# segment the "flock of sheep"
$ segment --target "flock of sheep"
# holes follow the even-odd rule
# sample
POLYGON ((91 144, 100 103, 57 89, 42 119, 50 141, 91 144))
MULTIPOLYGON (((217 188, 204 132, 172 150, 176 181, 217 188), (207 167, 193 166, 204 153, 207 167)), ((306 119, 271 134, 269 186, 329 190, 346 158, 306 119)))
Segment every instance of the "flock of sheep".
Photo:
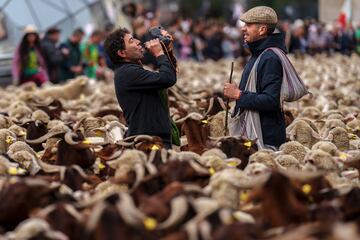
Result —
MULTIPOLYGON (((360 157, 360 56, 317 55, 291 60, 312 94, 295 103, 286 103, 283 107, 286 117, 288 141, 277 151, 258 150, 253 139, 224 136, 225 105, 222 96, 223 84, 228 81, 231 63, 228 59, 207 63, 181 62, 177 85, 169 90, 170 115, 181 130, 181 147, 166 151, 158 137, 143 135, 125 138, 126 122, 116 99, 113 83, 97 82, 81 76, 63 85, 38 87, 30 83, 18 87, 10 85, 0 91, 0 239, 200 239, 360 239, 360 184, 359 179, 360 157)), ((236 61, 233 79, 239 81, 241 74, 240 62, 236 61)))

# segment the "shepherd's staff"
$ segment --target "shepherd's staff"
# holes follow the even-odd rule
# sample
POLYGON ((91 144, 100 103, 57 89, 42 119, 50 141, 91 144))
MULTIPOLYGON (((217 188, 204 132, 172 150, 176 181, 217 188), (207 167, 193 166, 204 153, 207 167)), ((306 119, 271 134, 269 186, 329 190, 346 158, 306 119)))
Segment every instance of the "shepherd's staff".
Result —
MULTIPOLYGON (((226 104, 226 108, 225 123, 225 128, 224 126, 225 130, 224 128, 225 132, 225 136, 226 135, 230 134, 228 132, 228 118, 229 104, 229 100, 230 100, 228 97, 226 104)), ((233 70, 234 62, 232 62, 231 67, 231 71, 229 81, 230 85, 232 82, 232 78, 233 70)))

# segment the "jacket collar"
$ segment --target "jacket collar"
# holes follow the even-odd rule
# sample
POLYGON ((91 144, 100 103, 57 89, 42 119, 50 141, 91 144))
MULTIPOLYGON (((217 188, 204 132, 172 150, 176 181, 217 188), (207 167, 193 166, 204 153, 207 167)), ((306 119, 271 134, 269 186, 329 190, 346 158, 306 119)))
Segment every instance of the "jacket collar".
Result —
POLYGON ((250 50, 253 55, 258 56, 266 49, 271 47, 275 47, 279 48, 285 52, 286 53, 287 53, 287 49, 286 48, 284 39, 285 37, 283 33, 276 33, 267 37, 247 44, 250 50))

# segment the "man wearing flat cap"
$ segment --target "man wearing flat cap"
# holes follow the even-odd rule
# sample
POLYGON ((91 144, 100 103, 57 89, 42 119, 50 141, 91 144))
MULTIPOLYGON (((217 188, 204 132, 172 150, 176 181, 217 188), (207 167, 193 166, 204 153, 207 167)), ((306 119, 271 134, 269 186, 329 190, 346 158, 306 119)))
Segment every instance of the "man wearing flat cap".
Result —
POLYGON ((280 49, 283 53, 287 52, 285 45, 283 34, 278 33, 274 33, 278 19, 276 12, 271 7, 259 6, 251 9, 244 13, 239 19, 244 23, 242 29, 244 40, 252 55, 245 67, 242 75, 239 87, 234 84, 226 83, 224 87, 224 95, 229 98, 236 100, 236 103, 232 117, 229 121, 230 129, 230 135, 245 135, 243 131, 252 131, 257 133, 256 137, 261 139, 263 143, 262 148, 278 149, 280 145, 284 143, 286 138, 284 115, 282 111, 280 99, 281 86, 283 77, 283 68, 281 60, 278 55, 267 48, 275 48, 280 49), (242 128, 234 128, 237 130, 231 130, 231 121, 239 117, 246 111, 258 114, 260 118, 260 123, 257 130, 254 123, 247 121, 242 128), (253 91, 249 91, 249 87, 251 87, 253 82, 253 91))

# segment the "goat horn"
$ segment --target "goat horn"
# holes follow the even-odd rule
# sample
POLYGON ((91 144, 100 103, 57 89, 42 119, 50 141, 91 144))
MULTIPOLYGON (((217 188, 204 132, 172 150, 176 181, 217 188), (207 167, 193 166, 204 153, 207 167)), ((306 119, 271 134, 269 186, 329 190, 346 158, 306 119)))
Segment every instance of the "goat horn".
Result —
POLYGON ((211 231, 211 225, 208 221, 204 220, 199 223, 199 231, 201 236, 203 240, 210 240, 212 239, 211 234, 212 236, 211 231))
POLYGON ((59 131, 53 132, 49 131, 49 132, 42 136, 36 139, 25 139, 26 142, 30 144, 36 144, 41 143, 54 136, 60 134, 64 133, 64 131, 59 131))
POLYGON ((86 228, 88 231, 92 231, 96 226, 102 214, 102 213, 106 207, 105 202, 100 202, 93 208, 92 213, 86 225, 86 228))
POLYGON ((209 106, 205 114, 203 115, 207 116, 211 110, 213 106, 214 102, 214 98, 212 97, 209 102, 209 106))
POLYGON ((145 175, 145 171, 143 166, 139 164, 137 164, 134 166, 134 170, 136 174, 136 179, 134 185, 133 184, 132 189, 135 189, 140 183, 144 177, 145 175))
POLYGON ((203 116, 199 113, 195 112, 192 112, 190 113, 186 116, 182 118, 175 121, 175 123, 181 123, 189 118, 191 118, 195 120, 201 120, 205 117, 203 116))
POLYGON ((62 168, 66 168, 64 166, 54 165, 43 162, 41 159, 38 159, 36 160, 39 165, 44 172, 49 173, 55 173, 60 172, 62 168))
POLYGON ((117 121, 112 121, 105 126, 107 127, 105 128, 110 129, 114 127, 120 127, 122 129, 126 129, 126 126, 121 123, 117 121))
POLYGON ((226 106, 223 99, 219 97, 217 97, 217 99, 220 105, 223 109, 224 110, 226 110, 227 107, 226 106))
POLYGON ((132 142, 127 142, 123 140, 120 140, 116 142, 116 144, 121 146, 128 147, 132 146, 136 143, 132 142))
POLYGON ((150 163, 146 163, 145 165, 147 169, 151 176, 152 175, 153 175, 157 173, 158 171, 156 167, 155 168, 154 164, 150 163))
POLYGON ((180 222, 185 216, 188 210, 188 205, 186 197, 182 195, 175 198, 171 201, 171 209, 170 216, 163 222, 158 225, 159 230, 160 229, 163 229, 168 228, 180 222))
POLYGON ((153 137, 148 135, 137 135, 134 140, 134 142, 137 142, 145 140, 152 141, 153 139, 153 137))
POLYGON ((193 160, 189 160, 191 161, 188 161, 192 168, 197 172, 201 174, 204 174, 209 175, 209 171, 205 168, 204 168, 199 164, 193 160))
POLYGON ((119 212, 125 222, 133 226, 139 226, 142 222, 142 221, 145 217, 145 216, 142 212, 137 209, 131 197, 128 193, 119 193, 120 197, 121 197, 120 202, 116 205, 119 212))
POLYGON ((64 137, 65 142, 71 145, 75 145, 80 143, 77 140, 76 143, 73 139, 73 137, 77 137, 77 134, 73 132, 70 131, 66 133, 64 137))
POLYGON ((76 123, 73 128, 74 130, 75 131, 79 129, 81 124, 82 124, 87 117, 84 117, 80 119, 79 122, 76 123))

